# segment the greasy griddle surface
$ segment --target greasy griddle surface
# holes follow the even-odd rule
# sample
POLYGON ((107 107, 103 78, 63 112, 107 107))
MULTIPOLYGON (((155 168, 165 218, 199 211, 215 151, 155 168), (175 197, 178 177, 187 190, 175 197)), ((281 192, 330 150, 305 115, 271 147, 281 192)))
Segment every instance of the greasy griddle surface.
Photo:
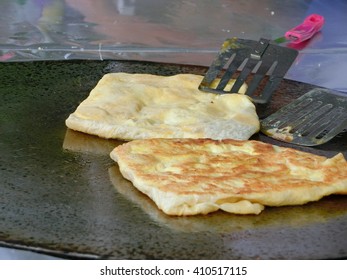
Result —
MULTIPOLYGON (((0 63, 0 96, 1 100, 0 107, 0 244, 55 254, 70 258, 166 259, 314 259, 347 257, 347 196, 332 196, 304 206, 268 208, 258 216, 241 216, 218 212, 206 216, 186 217, 170 217, 160 212, 149 199, 140 193, 120 175, 117 165, 109 158, 109 152, 121 142, 114 140, 106 140, 65 129, 65 118, 86 98, 103 74, 110 72, 149 73, 164 75, 183 73, 203 74, 207 68, 199 67, 139 62, 88 61, 0 63)), ((267 108, 257 108, 260 116, 266 116, 311 89, 311 85, 285 80, 267 108)), ((315 148, 295 147, 303 150, 330 156, 342 151, 347 157, 347 136, 343 134, 324 145, 315 148)), ((258 133, 252 138, 280 145, 285 145, 258 133)))

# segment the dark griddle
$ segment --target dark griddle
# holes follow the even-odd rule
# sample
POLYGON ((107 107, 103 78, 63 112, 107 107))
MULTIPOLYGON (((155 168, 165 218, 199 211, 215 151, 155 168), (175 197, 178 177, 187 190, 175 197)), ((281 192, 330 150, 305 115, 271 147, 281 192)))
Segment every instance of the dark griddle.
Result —
MULTIPOLYGON (((117 167, 107 154, 119 143, 67 130, 65 124, 65 119, 89 93, 103 74, 110 72, 149 73, 164 75, 183 73, 203 74, 207 68, 200 67, 125 61, 68 61, 52 62, 8 63, 0 64, 0 234, 0 245, 21 248, 58 255, 66 258, 119 259, 317 259, 347 258, 347 196, 332 196, 304 206, 268 208, 258 216, 241 216, 218 212, 206 216, 186 217, 168 217, 158 210, 149 199, 137 192, 132 185, 121 177, 117 167)), ((259 114, 264 117, 309 90, 313 86, 285 79, 268 108, 258 108, 259 114)), ((343 134, 326 144, 316 148, 299 148, 318 154, 330 156, 342 151, 347 157, 347 135, 343 134)), ((259 134, 252 138, 276 144, 283 144, 259 134)))

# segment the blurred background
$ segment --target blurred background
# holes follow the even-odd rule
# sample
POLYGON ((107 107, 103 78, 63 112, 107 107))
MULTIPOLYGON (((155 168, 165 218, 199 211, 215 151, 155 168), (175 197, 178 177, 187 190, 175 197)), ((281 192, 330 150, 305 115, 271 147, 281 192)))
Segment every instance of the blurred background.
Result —
POLYGON ((0 0, 0 61, 56 60, 75 59, 115 59, 140 60, 208 66, 225 38, 236 36, 243 38, 257 40, 261 37, 272 39, 280 37, 289 29, 301 23, 305 17, 313 13, 317 13, 325 16, 326 22, 321 32, 300 48, 300 55, 288 73, 287 78, 310 83, 347 92, 347 80, 344 73, 347 68, 347 31, 345 27, 347 23, 347 0, 249 0, 245 1, 227 0, 201 1, 181 0, 97 0, 0 0))

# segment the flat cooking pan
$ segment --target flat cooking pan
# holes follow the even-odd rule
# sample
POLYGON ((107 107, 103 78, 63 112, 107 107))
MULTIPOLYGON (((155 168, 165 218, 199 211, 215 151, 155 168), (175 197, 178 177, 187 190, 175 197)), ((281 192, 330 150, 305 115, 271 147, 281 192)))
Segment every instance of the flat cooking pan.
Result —
MULTIPOLYGON (((0 245, 43 252, 67 258, 108 259, 336 259, 347 258, 347 196, 332 196, 303 206, 268 208, 259 215, 241 216, 218 212, 204 216, 186 217, 169 217, 159 211, 149 199, 134 189, 130 183, 121 177, 116 164, 109 157, 109 152, 121 142, 114 140, 106 140, 69 130, 65 126, 65 119, 88 94, 104 73, 110 72, 149 73, 167 75, 182 73, 202 74, 207 70, 201 67, 128 61, 52 61, 48 62, 0 63, 0 154, 0 245)), ((267 108, 258 108, 260 116, 266 116, 311 89, 312 85, 285 80, 267 108)), ((347 156, 347 136, 345 132, 326 144, 315 148, 299 148, 306 151, 329 156, 342 152, 347 156)), ((258 133, 252 138, 280 145, 285 145, 258 133)))

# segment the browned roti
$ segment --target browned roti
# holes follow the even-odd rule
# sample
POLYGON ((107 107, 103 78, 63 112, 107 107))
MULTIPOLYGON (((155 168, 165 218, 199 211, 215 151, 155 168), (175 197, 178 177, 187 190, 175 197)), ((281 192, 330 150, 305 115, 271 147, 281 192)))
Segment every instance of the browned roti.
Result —
POLYGON ((231 213, 244 214, 258 214, 267 206, 299 205, 318 200, 325 196, 333 194, 347 194, 347 163, 342 154, 329 158, 299 151, 294 149, 280 147, 257 141, 194 139, 146 139, 132 141, 117 147, 111 152, 111 158, 117 162, 123 176, 132 182, 134 186, 153 200, 161 210, 170 215, 185 215, 206 214, 220 209, 231 213))

